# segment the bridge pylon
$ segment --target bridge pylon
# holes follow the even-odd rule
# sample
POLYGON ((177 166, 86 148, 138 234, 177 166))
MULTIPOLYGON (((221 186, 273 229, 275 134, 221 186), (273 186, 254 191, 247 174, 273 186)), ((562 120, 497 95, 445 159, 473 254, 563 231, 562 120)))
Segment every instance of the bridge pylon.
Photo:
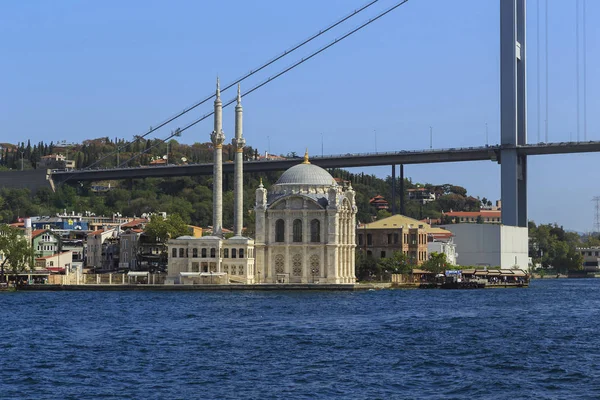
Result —
POLYGON ((527 155, 517 153, 517 146, 527 144, 527 135, 526 128, 527 118, 526 95, 526 37, 525 33, 526 19, 526 0, 500 0, 500 39, 501 119, 501 181, 502 221, 504 225, 527 227, 527 155))

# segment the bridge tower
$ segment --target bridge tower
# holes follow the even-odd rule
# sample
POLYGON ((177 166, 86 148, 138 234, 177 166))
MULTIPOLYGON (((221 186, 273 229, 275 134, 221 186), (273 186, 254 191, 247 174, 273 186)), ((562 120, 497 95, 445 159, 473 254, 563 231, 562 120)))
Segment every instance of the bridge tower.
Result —
POLYGON ((526 155, 518 155, 516 147, 527 143, 526 125, 527 121, 526 94, 526 0, 500 0, 500 72, 501 86, 500 90, 501 98, 501 142, 502 148, 500 153, 501 177, 502 223, 506 225, 524 227, 528 227, 527 212, 527 164, 526 155))

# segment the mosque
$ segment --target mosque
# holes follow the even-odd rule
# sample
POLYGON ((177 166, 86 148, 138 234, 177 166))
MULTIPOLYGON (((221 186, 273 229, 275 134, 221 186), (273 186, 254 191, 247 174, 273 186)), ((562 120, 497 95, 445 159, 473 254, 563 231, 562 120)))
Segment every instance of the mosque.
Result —
POLYGON ((355 193, 351 186, 345 188, 338 184, 326 170, 310 163, 307 151, 302 163, 289 168, 268 191, 261 182, 256 191, 255 214, 255 240, 242 236, 243 218, 243 151, 245 143, 242 133, 243 112, 239 85, 235 113, 235 136, 231 142, 236 150, 234 164, 234 236, 224 240, 222 233, 222 148, 225 138, 222 128, 222 106, 218 79, 214 106, 214 129, 210 137, 214 148, 213 187, 213 235, 199 238, 183 236, 168 241, 169 255, 167 284, 227 283, 232 282, 249 284, 262 283, 310 283, 355 284, 355 240, 356 212, 355 193))

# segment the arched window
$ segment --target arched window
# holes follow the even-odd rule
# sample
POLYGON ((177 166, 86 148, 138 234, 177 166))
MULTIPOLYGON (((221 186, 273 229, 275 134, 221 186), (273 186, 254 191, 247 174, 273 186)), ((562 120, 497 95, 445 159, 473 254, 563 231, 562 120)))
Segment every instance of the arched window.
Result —
POLYGON ((224 258, 229 258, 229 250, 230 249, 226 248, 224 250, 224 258))
POLYGON ((285 224, 283 219, 280 219, 276 221, 275 226, 275 242, 284 242, 285 240, 285 224))
POLYGON ((211 248, 210 252, 210 256, 211 258, 215 258, 216 254, 216 250, 215 248, 211 248))
POLYGON ((198 250, 197 248, 193 248, 192 254, 193 253, 192 257, 195 258, 199 257, 198 256, 198 250))
POLYGON ((321 241, 320 236, 320 221, 317 219, 313 219, 311 222, 311 242, 319 242, 321 241))
POLYGON ((175 258, 177 257, 177 248, 172 248, 172 257, 175 258))
POLYGON ((185 252, 184 248, 179 248, 179 257, 182 258, 183 258, 185 253, 183 252, 185 252))
POLYGON ((293 242, 302 242, 302 221, 299 219, 297 219, 293 221, 293 242))
POLYGON ((206 258, 207 256, 207 250, 206 248, 202 248, 201 252, 201 256, 202 258, 206 258))
POLYGON ((233 248, 231 250, 231 258, 237 258, 237 249, 233 248))
POLYGON ((240 258, 244 258, 244 249, 242 248, 240 248, 238 253, 239 257, 240 258))

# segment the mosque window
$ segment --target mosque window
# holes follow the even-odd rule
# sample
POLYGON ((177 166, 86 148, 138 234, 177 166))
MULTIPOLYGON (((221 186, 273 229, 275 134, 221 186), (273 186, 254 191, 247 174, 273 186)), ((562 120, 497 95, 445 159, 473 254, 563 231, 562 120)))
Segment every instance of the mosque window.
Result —
POLYGON ((276 221, 275 226, 275 242, 285 242, 284 238, 285 234, 284 235, 285 228, 285 224, 283 219, 280 219, 276 221))
POLYGON ((238 265, 238 275, 243 275, 244 273, 244 268, 241 264, 239 267, 238 265))
POLYGON ((206 248, 202 248, 201 252, 201 256, 202 258, 206 258, 207 256, 207 250, 206 248))
POLYGON ((311 222, 311 242, 320 242, 320 221, 317 219, 313 219, 311 222))
POLYGON ((292 271, 294 276, 302 276, 302 256, 299 254, 295 254, 292 258, 292 271))
POLYGON ((237 258, 237 249, 233 248, 232 250, 231 248, 231 258, 237 258))
POLYGON ((173 248, 172 251, 172 257, 175 258, 177 257, 177 248, 173 248))
POLYGON ((297 219, 293 221, 293 242, 302 242, 302 221, 299 219, 297 219))
POLYGON ((224 258, 229 258, 229 250, 230 249, 226 248, 224 250, 224 258))
POLYGON ((184 248, 179 248, 179 257, 182 258, 183 258, 185 253, 183 252, 185 251, 184 248))
POLYGON ((244 249, 242 248, 240 248, 238 253, 239 257, 240 258, 244 258, 244 249))
POLYGON ((215 248, 211 248, 210 252, 210 256, 211 258, 215 258, 216 254, 216 250, 215 248))
POLYGON ((284 273, 284 256, 281 254, 277 254, 275 257, 275 269, 276 273, 280 274, 284 273))
POLYGON ((197 248, 193 248, 192 255, 193 258, 197 258, 198 256, 198 250, 197 248))

